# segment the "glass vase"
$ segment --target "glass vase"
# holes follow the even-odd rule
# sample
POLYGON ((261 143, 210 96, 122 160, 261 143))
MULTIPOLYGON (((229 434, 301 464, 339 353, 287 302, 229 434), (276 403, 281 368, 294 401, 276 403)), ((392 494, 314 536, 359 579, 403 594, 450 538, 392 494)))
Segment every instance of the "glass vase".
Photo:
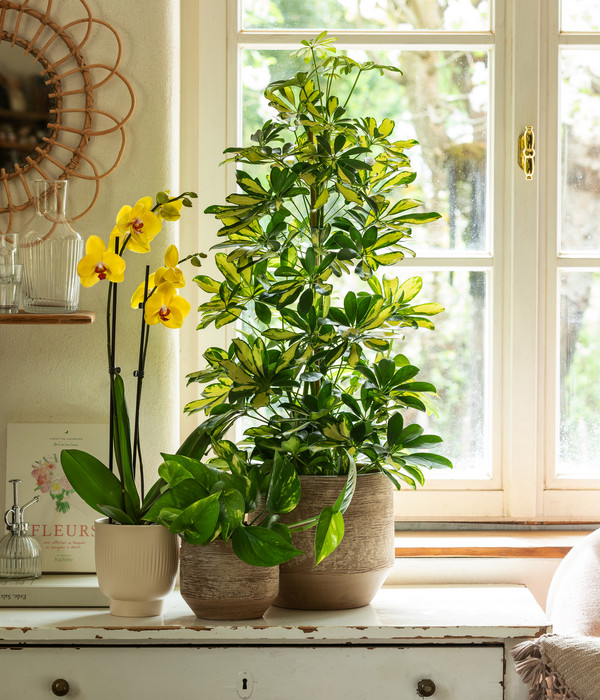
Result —
POLYGON ((23 270, 22 303, 24 311, 31 313, 68 313, 76 311, 78 307, 80 286, 77 274, 77 264, 83 253, 83 242, 81 236, 73 229, 68 220, 66 210, 67 180, 35 180, 36 190, 35 213, 28 223, 19 245, 23 270))

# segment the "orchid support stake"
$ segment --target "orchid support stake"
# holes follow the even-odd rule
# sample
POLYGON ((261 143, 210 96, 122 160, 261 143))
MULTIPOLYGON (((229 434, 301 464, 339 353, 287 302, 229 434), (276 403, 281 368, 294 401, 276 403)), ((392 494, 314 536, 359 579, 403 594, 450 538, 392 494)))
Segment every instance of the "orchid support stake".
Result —
MULTIPOLYGON (((114 469, 113 440, 114 442, 114 424, 115 412, 114 397, 113 378, 116 370, 115 365, 115 357, 116 349, 115 345, 116 323, 116 303, 117 291, 115 283, 109 281, 109 288, 107 298, 107 351, 108 351, 110 390, 109 419, 109 452, 108 457, 109 465, 109 469, 112 473, 114 469)), ((119 237, 115 237, 115 253, 119 254, 119 237)))
POLYGON ((132 472, 134 479, 136 472, 136 464, 139 456, 140 492, 142 501, 144 497, 144 476, 140 443, 139 436, 139 426, 142 386, 144 375, 148 330, 145 318, 145 304, 148 298, 149 280, 149 266, 145 266, 144 290, 143 301, 139 305, 142 312, 139 353, 138 367, 133 374, 137 379, 136 394, 135 417, 133 451, 132 472))

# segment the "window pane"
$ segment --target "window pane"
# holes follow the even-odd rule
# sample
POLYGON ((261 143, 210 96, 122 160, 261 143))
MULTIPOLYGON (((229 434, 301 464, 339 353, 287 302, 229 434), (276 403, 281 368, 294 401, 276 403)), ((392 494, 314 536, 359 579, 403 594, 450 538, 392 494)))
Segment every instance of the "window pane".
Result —
POLYGON ((562 149, 560 187, 561 216, 560 247, 563 252, 596 254, 600 252, 600 177, 600 52, 588 50, 563 50, 561 57, 561 115, 562 149))
POLYGON ((563 31, 600 31, 600 15, 598 11, 598 4, 597 0, 562 0, 561 25, 563 31))
POLYGON ((483 271, 458 270, 454 271, 417 271, 398 268, 392 272, 402 279, 417 275, 423 278, 423 287, 417 302, 440 301, 447 311, 433 318, 436 328, 433 332, 426 329, 406 331, 404 339, 397 340, 393 352, 405 354, 422 372, 416 378, 432 382, 438 390, 439 398, 434 404, 439 416, 425 416, 416 410, 411 418, 424 426, 426 431, 439 435, 445 440, 439 451, 455 463, 452 472, 445 470, 428 473, 427 478, 462 478, 485 479, 491 475, 491 452, 490 419, 488 406, 490 366, 490 350, 488 342, 489 310, 487 305, 488 289, 488 274, 483 271))
MULTIPOLYGON (((459 253, 488 251, 491 246, 487 232, 487 136, 489 132, 489 83, 488 54, 484 51, 374 51, 366 52, 352 51, 352 58, 360 61, 375 60, 383 64, 400 66, 404 74, 387 74, 383 77, 374 71, 365 73, 349 103, 349 115, 372 116, 379 122, 387 116, 397 123, 393 137, 399 139, 417 139, 421 145, 407 151, 418 174, 415 184, 401 192, 403 197, 412 196, 424 202, 424 210, 441 212, 443 218, 431 226, 415 228, 413 249, 419 253, 444 250, 459 253)), ((262 94, 269 81, 286 78, 303 68, 303 63, 295 63, 286 50, 252 50, 242 51, 243 117, 243 143, 249 143, 250 136, 266 120, 274 116, 262 94)), ((340 95, 347 94, 349 86, 340 86, 340 95)))
POLYGON ((484 31, 490 28, 489 0, 406 0, 402 2, 395 0, 242 0, 243 29, 304 28, 355 29, 366 30, 433 30, 484 31))
POLYGON ((560 274, 560 332, 559 395, 560 437, 559 454, 556 471, 557 476, 580 477, 590 476, 596 478, 600 477, 600 465, 597 458, 600 453, 600 397, 595 380, 600 374, 600 272, 564 270, 560 274))

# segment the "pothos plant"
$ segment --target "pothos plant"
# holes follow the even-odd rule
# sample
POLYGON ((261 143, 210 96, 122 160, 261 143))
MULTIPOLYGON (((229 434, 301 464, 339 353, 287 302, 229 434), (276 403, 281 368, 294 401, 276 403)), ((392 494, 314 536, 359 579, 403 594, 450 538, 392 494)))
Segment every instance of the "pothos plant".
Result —
POLYGON ((190 382, 205 384, 201 397, 185 406, 188 413, 203 411, 207 417, 181 448, 179 453, 201 455, 236 422, 245 427, 238 449, 244 450, 247 462, 268 474, 280 466, 299 475, 350 475, 347 488, 335 505, 322 511, 316 534, 317 562, 334 549, 343 534, 343 511, 352 492, 355 473, 383 472, 399 488, 404 483, 414 488, 424 482, 423 470, 452 466, 448 459, 432 451, 442 438, 428 434, 409 417, 425 411, 436 390, 431 383, 417 379, 420 370, 403 354, 394 351, 404 328, 435 329, 430 317, 445 310, 438 302, 414 303, 423 283, 418 276, 403 281, 381 275, 381 270, 398 265, 406 255, 415 255, 407 246, 413 226, 435 221, 439 213, 416 211, 422 203, 406 191, 417 178, 406 152, 417 142, 393 138, 394 121, 354 116, 349 112, 351 96, 362 75, 370 71, 398 71, 397 67, 358 62, 336 52, 325 32, 303 43, 298 53, 308 66, 288 79, 271 83, 264 93, 275 114, 252 137, 252 145, 225 151, 236 164, 237 191, 205 211, 221 223, 215 261, 221 277, 197 276, 194 281, 212 297, 200 306, 200 329, 238 323, 239 333, 226 348, 211 347, 203 354, 208 366, 188 376, 190 382))

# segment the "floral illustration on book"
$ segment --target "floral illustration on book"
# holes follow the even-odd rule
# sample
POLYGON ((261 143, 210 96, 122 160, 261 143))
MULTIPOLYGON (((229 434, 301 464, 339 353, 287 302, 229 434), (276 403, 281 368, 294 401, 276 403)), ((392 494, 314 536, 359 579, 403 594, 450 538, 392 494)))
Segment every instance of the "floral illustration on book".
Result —
MULTIPOLYGON (((84 449, 101 461, 105 459, 109 442, 108 424, 48 423, 8 423, 7 428, 6 479, 18 478, 22 480, 20 495, 23 502, 30 500, 34 495, 39 495, 39 501, 26 511, 26 519, 29 525, 29 533, 39 541, 42 551, 42 573, 89 573, 95 571, 94 554, 95 532, 94 524, 95 514, 73 489, 60 463, 60 454, 63 449, 84 449)), ((7 509, 12 506, 12 494, 6 489, 5 501, 7 509)))
POLYGON ((74 491, 71 486, 62 469, 57 454, 53 454, 51 457, 45 456, 33 463, 31 474, 37 484, 34 490, 39 491, 43 494, 49 494, 53 501, 56 511, 62 513, 67 513, 71 507, 68 498, 74 491))

